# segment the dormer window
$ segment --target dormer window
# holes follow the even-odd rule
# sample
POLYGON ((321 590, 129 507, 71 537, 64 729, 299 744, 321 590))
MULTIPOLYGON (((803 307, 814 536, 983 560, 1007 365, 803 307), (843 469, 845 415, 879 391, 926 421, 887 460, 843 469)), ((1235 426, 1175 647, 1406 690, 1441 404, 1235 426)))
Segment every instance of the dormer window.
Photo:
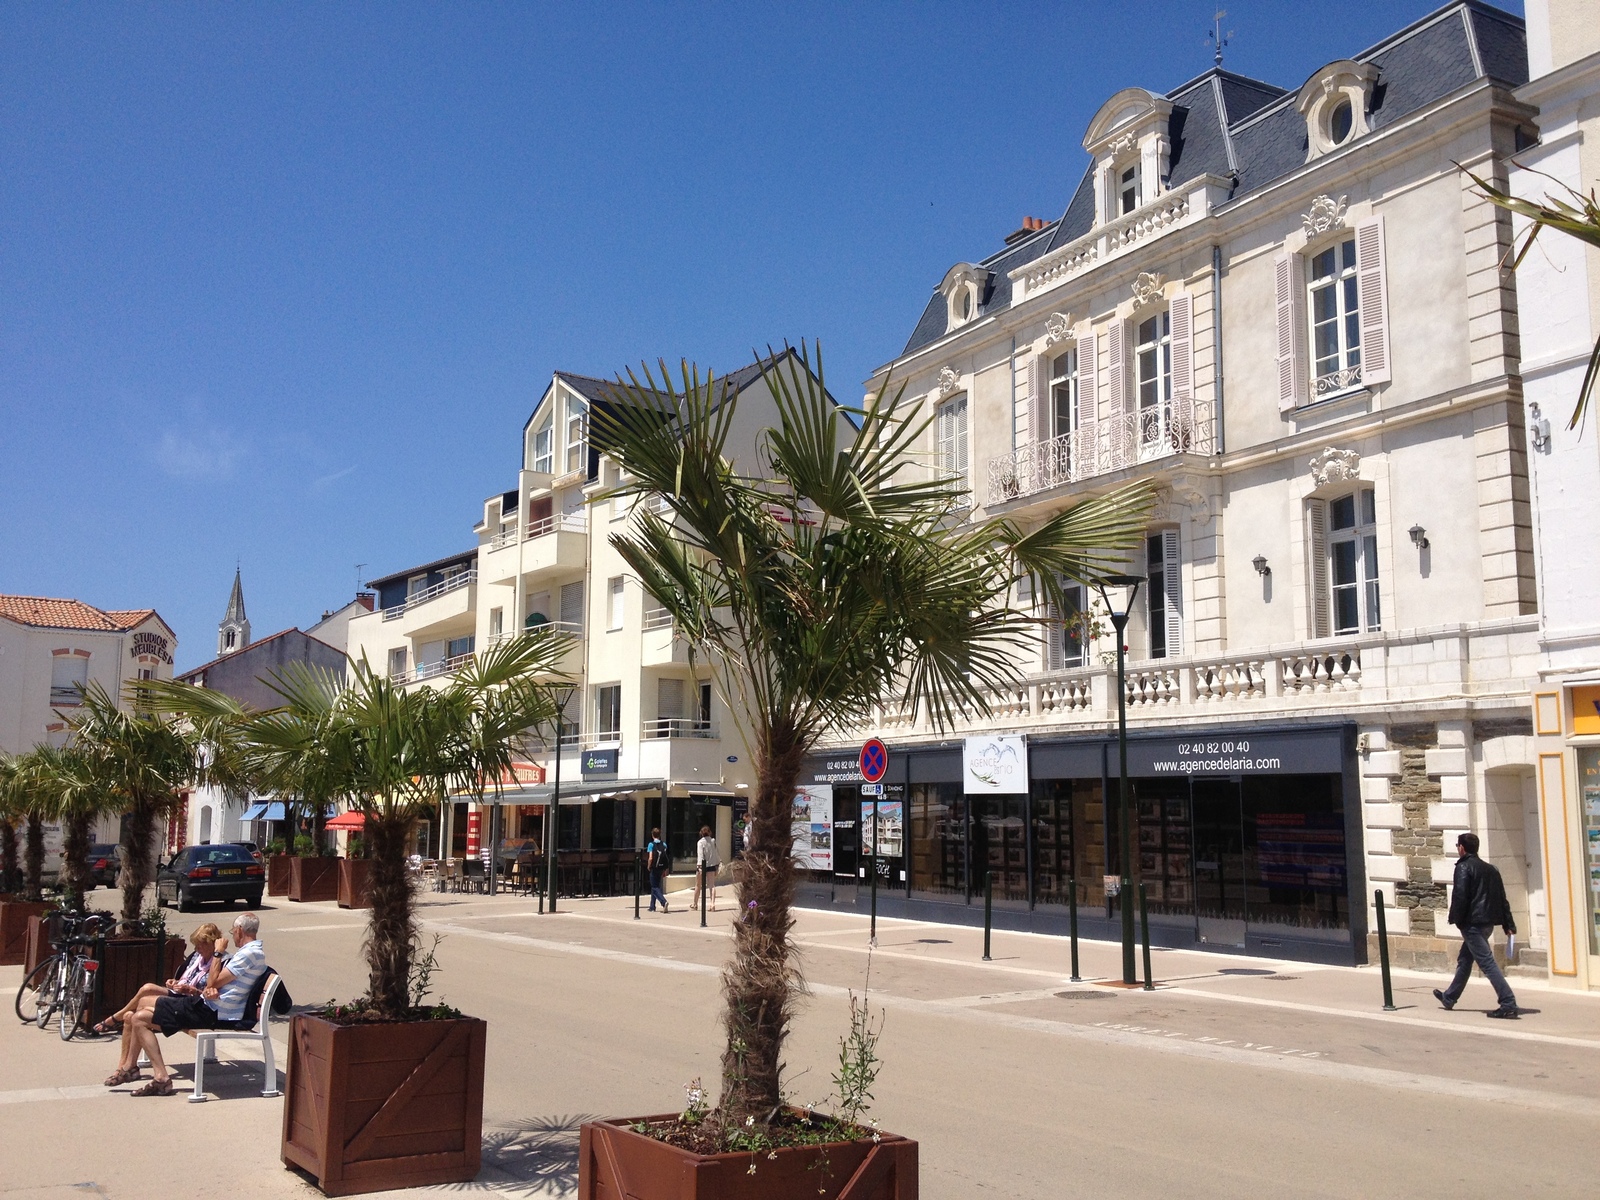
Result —
POLYGON ((991 271, 966 263, 960 263, 950 269, 939 287, 947 302, 947 329, 955 329, 972 321, 978 316, 991 278, 991 271))
POLYGON ((1090 124, 1083 143, 1096 162, 1096 224, 1103 224, 1130 214, 1159 196, 1170 165, 1169 121, 1175 105, 1143 88, 1132 87, 1121 90, 1104 103, 1090 124))
POLYGON ((1340 60, 1324 67, 1303 85, 1296 103, 1307 124, 1307 162, 1339 149, 1370 132, 1368 117, 1378 73, 1375 66, 1350 60, 1340 60))
POLYGON ((1125 215, 1131 213, 1139 206, 1139 166, 1133 163, 1121 172, 1119 183, 1120 191, 1120 214, 1125 215))

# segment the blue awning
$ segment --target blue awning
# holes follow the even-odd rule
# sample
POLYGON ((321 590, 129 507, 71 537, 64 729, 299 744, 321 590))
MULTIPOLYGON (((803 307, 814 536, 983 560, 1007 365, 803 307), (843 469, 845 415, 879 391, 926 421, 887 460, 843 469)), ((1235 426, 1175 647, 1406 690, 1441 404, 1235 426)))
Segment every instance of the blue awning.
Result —
MULTIPOLYGON (((285 808, 282 802, 270 802, 266 803, 258 803, 247 808, 240 818, 241 822, 266 821, 282 821, 286 819, 285 808)), ((324 812, 325 819, 335 815, 335 809, 330 805, 324 812)))

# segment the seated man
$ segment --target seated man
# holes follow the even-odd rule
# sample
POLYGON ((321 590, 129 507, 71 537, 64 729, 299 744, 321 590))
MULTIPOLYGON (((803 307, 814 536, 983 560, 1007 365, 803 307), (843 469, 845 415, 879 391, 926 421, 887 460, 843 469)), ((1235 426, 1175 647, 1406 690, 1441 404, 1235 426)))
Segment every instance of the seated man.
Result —
POLYGON ((231 927, 236 951, 225 959, 221 952, 214 956, 209 979, 199 996, 185 995, 159 998, 152 1009, 136 1011, 129 1020, 134 1044, 148 1056, 152 1065, 152 1080, 131 1093, 136 1096, 170 1096, 175 1089, 160 1050, 156 1030, 169 1037, 180 1030, 236 1028, 246 1021, 253 1025, 255 1014, 246 1014, 244 1010, 249 993, 267 969, 263 946, 258 937, 259 921, 254 912, 239 916, 231 927))

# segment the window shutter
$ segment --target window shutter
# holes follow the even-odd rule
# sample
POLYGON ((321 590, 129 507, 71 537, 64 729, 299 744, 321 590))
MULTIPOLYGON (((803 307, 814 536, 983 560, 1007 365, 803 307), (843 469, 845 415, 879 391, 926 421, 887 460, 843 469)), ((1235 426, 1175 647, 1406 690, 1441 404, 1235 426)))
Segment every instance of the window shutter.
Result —
POLYGON ((658 694, 657 717, 664 720, 681 719, 684 715, 684 681, 679 678, 662 677, 658 681, 658 694))
POLYGON ((578 629, 583 628, 584 586, 582 581, 562 585, 560 596, 560 607, 559 620, 563 623, 578 629))
POLYGON ((1280 411, 1286 412, 1305 402, 1308 390, 1304 324, 1304 285, 1297 256, 1288 254, 1277 259, 1275 266, 1275 288, 1276 294, 1278 397, 1280 411))
POLYGON ((1311 636, 1316 639, 1330 636, 1330 598, 1328 573, 1327 526, 1327 502, 1323 500, 1311 500, 1307 507, 1307 519, 1309 523, 1310 585, 1311 593, 1311 636))
POLYGON ((954 422, 954 469, 963 481, 967 478, 969 465, 968 426, 968 400, 964 397, 955 405, 954 422))
POLYGON ((1392 377, 1388 346, 1384 219, 1378 216, 1357 225, 1355 232, 1361 339, 1362 384, 1370 384, 1389 381, 1392 377))
POLYGON ((1179 656, 1183 650, 1182 627, 1182 614, 1183 608, 1181 578, 1181 561, 1179 555, 1179 529, 1173 528, 1162 531, 1163 579, 1165 598, 1165 615, 1166 649, 1168 658, 1179 656))
POLYGON ((1043 442, 1050 437, 1050 427, 1047 414, 1048 376, 1047 358, 1035 355, 1029 357, 1027 365, 1027 390, 1028 440, 1035 443, 1043 442))
POLYGON ((1118 319, 1111 322, 1108 332, 1108 386, 1110 410, 1114 415, 1127 414, 1132 411, 1132 394, 1129 386, 1127 366, 1127 320, 1118 319))
POLYGON ((1097 336, 1091 332, 1077 339, 1077 376, 1078 382, 1077 415, 1079 429, 1089 429, 1095 424, 1098 412, 1097 336))
POLYGON ((1192 441, 1193 373, 1192 297, 1186 292, 1173 297, 1169 307, 1172 387, 1172 423, 1174 447, 1180 451, 1189 449, 1192 441))

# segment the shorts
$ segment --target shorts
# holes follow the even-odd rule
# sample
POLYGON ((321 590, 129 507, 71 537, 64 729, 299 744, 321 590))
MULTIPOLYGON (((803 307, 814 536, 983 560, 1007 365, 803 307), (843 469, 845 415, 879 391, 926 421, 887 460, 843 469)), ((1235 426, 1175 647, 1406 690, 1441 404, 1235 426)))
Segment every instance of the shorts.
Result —
POLYGON ((152 1015, 152 1023, 159 1028, 164 1036, 169 1037, 180 1031, 195 1029, 216 1029, 223 1023, 218 1020, 217 1013, 199 996, 162 996, 156 1000, 152 1015))

